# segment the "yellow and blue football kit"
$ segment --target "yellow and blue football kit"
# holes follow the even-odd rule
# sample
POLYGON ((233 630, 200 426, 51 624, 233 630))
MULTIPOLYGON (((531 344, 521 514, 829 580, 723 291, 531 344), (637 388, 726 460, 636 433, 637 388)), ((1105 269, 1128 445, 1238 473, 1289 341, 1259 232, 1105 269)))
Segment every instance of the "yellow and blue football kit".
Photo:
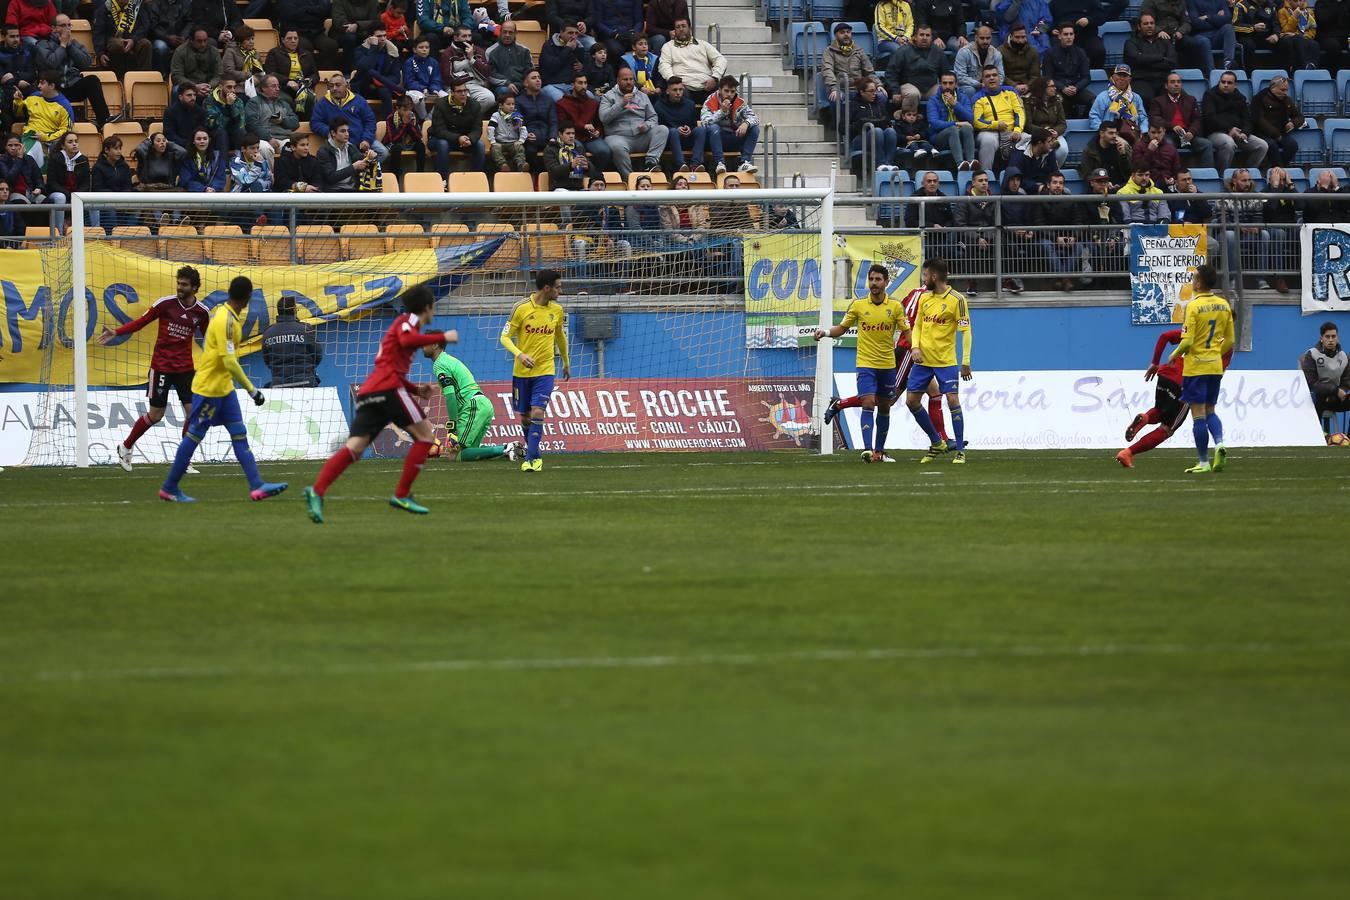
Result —
MULTIPOLYGON (((963 294, 948 286, 939 291, 926 290, 919 299, 911 335, 911 346, 922 354, 922 361, 912 365, 906 390, 912 393, 925 392, 931 380, 936 379, 941 393, 948 396, 957 454, 955 462, 964 462, 964 417, 958 402, 954 402, 949 398, 958 393, 959 375, 956 344, 958 332, 961 338, 960 363, 969 367, 972 347, 972 333, 968 303, 963 294)), ((930 460, 946 446, 934 426, 928 411, 920 405, 911 407, 911 413, 930 440, 932 448, 924 460, 930 460)))
MULTIPOLYGON (((560 356, 565 371, 570 368, 566 329, 567 323, 564 308, 555 301, 542 305, 537 302, 538 294, 532 294, 515 306, 501 333, 500 342, 516 358, 513 370, 513 403, 518 415, 529 415, 532 409, 546 410, 553 390, 556 370, 555 351, 560 356), (526 368, 521 359, 522 355, 531 357, 534 365, 526 368)), ((527 464, 539 459, 539 445, 543 430, 543 421, 531 421, 525 429, 527 464)))
POLYGON ((1182 403, 1190 404, 1193 415, 1193 433, 1200 463, 1188 472, 1211 472, 1208 462, 1208 442, 1213 437, 1216 450, 1212 471, 1221 471, 1226 463, 1226 451, 1223 446, 1222 424, 1218 416, 1208 409, 1218 403, 1224 366, 1222 357, 1234 346, 1235 330, 1231 306, 1226 299, 1207 291, 1196 293, 1187 304, 1181 340, 1171 358, 1183 358, 1182 403))
POLYGON ((870 297, 852 300, 840 323, 845 329, 856 325, 858 331, 856 347, 857 395, 875 394, 887 397, 894 393, 896 372, 895 346, 897 333, 908 330, 903 303, 888 297, 880 303, 874 303, 870 297))

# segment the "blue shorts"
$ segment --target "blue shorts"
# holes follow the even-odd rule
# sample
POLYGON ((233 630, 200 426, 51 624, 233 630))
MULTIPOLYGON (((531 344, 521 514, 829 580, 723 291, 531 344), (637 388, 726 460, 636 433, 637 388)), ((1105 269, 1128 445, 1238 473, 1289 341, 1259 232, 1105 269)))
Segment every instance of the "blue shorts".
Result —
POLYGON ((242 415, 236 392, 232 391, 223 397, 210 397, 194 394, 188 424, 189 430, 203 435, 212 426, 242 425, 242 415))
POLYGON ((1183 376, 1181 399, 1183 403, 1194 405, 1214 405, 1218 404, 1222 374, 1210 374, 1208 375, 1183 376))
POLYGON ((911 392, 926 392, 930 381, 936 377, 941 394, 946 395, 958 392, 959 367, 957 365, 933 367, 915 363, 911 369, 907 386, 907 390, 911 392))
POLYGON ((857 368, 856 384, 858 396, 871 395, 878 395, 882 397, 890 397, 894 394, 897 374, 897 368, 857 368))
POLYGON ((512 401, 517 414, 525 413, 534 408, 547 409, 555 381, 555 375, 545 375, 543 376, 519 376, 513 377, 512 401))

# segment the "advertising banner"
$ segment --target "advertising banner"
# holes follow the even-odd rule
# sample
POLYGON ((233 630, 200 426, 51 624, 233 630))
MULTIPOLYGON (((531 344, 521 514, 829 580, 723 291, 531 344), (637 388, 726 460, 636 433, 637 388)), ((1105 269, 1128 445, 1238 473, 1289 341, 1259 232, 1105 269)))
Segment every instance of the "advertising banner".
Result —
MULTIPOLYGON (((1139 370, 1107 371, 978 372, 971 381, 959 383, 966 438, 972 450, 1021 449, 1120 449, 1124 430, 1135 414, 1153 407, 1155 383, 1145 382, 1139 370)), ((1303 446, 1320 448, 1326 444, 1300 371, 1229 371, 1223 379, 1218 411, 1224 424, 1225 442, 1229 447, 1303 446)), ((887 448, 922 450, 929 442, 905 408, 893 410, 887 448)), ((860 410, 850 409, 841 414, 849 447, 861 446, 860 410)), ((835 374, 836 394, 845 397, 855 394, 855 373, 835 374)), ((1162 446, 1193 447, 1189 428, 1162 446)))
MULTIPOLYGON (((268 389, 266 404, 257 408, 241 390, 237 392, 252 449, 258 460, 325 459, 349 434, 337 388, 268 389)), ((73 416, 73 394, 52 392, 0 392, 0 466, 22 465, 31 452, 45 464, 74 465, 75 423, 73 416)), ((87 414, 90 431, 90 457, 95 464, 116 463, 116 445, 123 440, 138 417, 148 409, 143 390, 90 391, 87 414)), ((170 464, 181 440, 182 410, 175 398, 167 407, 165 417, 141 437, 134 447, 133 464, 170 464)), ((224 428, 212 428, 198 450, 193 461, 218 462, 234 460, 230 437, 224 428)))
MULTIPOLYGON (((812 345, 821 302, 821 275, 819 267, 819 239, 814 236, 779 234, 744 239, 743 247, 747 340, 750 349, 793 348, 812 345)), ((922 262, 922 239, 916 235, 837 235, 835 239, 833 304, 836 325, 851 300, 867 296, 867 269, 875 262, 886 266, 892 275, 888 293, 899 300, 919 285, 918 272, 922 262)), ((839 341, 844 346, 854 346, 857 332, 851 331, 839 341)))
MULTIPOLYGON (((754 451, 807 448, 819 430, 811 418, 814 387, 810 379, 709 378, 705 379, 609 379, 558 381, 550 403, 541 448, 546 453, 598 451, 737 450, 754 451)), ((511 381, 483 382, 480 387, 493 404, 495 417, 484 439, 485 446, 520 440, 519 420, 511 401, 511 381)), ((384 456, 403 456, 412 440, 406 433, 387 428, 375 442, 375 453, 384 456)), ((446 438, 444 400, 437 389, 428 411, 439 438, 446 438)))
POLYGON ((1350 224, 1304 224, 1301 230, 1302 313, 1306 315, 1318 313, 1350 311, 1350 224))
MULTIPOLYGON (((430 281, 438 293, 453 289, 489 257, 506 238, 499 236, 455 248, 404 251, 345 263, 257 267, 194 265, 202 279, 199 296, 209 308, 223 301, 230 280, 243 273, 254 282, 254 294, 245 315, 244 338, 237 348, 241 357, 261 348, 261 332, 269 326, 279 298, 289 295, 296 298, 299 320, 316 325, 358 316, 394 300, 407 286, 430 281)), ((142 315, 156 299, 175 293, 176 272, 182 263, 136 253, 97 241, 87 244, 89 371, 92 386, 124 387, 144 381, 158 329, 153 325, 101 347, 94 339, 104 326, 115 328, 142 315)), ((0 332, 0 382, 70 385, 73 375, 71 290, 57 297, 49 284, 58 272, 69 272, 69 259, 43 261, 48 254, 69 254, 63 250, 5 250, 5 266, 0 278, 5 320, 0 332), (51 371, 42 369, 50 347, 51 371)))
POLYGON ((1182 321, 1183 304, 1192 296, 1191 283, 1196 267, 1206 261, 1208 251, 1206 230, 1204 225, 1158 224, 1158 225, 1130 225, 1131 318, 1134 325, 1165 324, 1182 321))

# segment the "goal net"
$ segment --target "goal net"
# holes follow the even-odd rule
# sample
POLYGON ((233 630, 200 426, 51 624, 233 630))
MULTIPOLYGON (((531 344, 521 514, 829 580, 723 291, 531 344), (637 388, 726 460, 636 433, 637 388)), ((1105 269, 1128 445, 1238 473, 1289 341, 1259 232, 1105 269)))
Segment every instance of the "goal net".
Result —
MULTIPOLYGON (((354 392, 366 375, 405 288, 425 282, 438 296, 434 328, 455 329, 460 340, 447 349, 467 364, 494 405, 495 421, 484 442, 502 443, 520 438, 511 398, 512 359, 498 341, 513 306, 530 295, 540 269, 562 272, 572 378, 556 382, 543 446, 547 451, 801 449, 820 447, 820 412, 829 393, 829 359, 809 336, 832 302, 822 246, 830 246, 828 191, 813 189, 669 189, 659 183, 652 190, 457 194, 80 195, 69 236, 42 251, 46 306, 34 299, 25 321, 42 332, 41 358, 26 415, 34 423, 22 462, 31 465, 107 464, 148 402, 146 387, 159 323, 100 339, 106 331, 138 322, 159 298, 174 296, 178 270, 190 265, 201 278, 197 299, 210 309, 222 302, 231 278, 247 274, 255 286, 238 351, 245 370, 268 397, 264 407, 243 406, 258 458, 323 458, 346 437, 354 392), (296 344, 311 348, 297 366, 296 344)), ((135 443, 134 462, 168 462, 179 440, 185 411, 172 394, 164 418, 135 443)), ((232 459, 224 430, 203 443, 198 460, 232 459)), ((378 455, 401 455, 411 439, 389 429, 373 446, 378 455)), ((432 382, 430 362, 417 358, 409 377, 415 382, 432 382)), ((437 394, 429 413, 444 438, 445 410, 437 394)))

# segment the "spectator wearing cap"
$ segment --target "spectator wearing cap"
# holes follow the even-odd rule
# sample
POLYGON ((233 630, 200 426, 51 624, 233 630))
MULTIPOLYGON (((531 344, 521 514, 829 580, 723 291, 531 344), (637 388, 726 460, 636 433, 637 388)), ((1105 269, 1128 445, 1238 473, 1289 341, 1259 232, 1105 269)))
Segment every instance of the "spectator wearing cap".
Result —
POLYGON ((1112 176, 1104 167, 1088 172, 1088 193, 1100 198, 1096 204, 1089 205, 1085 217, 1087 224, 1093 226, 1091 233, 1091 255, 1098 260, 1098 269, 1123 270, 1123 235, 1120 230, 1106 227, 1123 223, 1120 203, 1112 199, 1114 191, 1112 176))
POLYGON ((917 108, 921 101, 929 99, 937 93, 940 77, 947 69, 947 58, 945 53, 933 44, 931 26, 922 25, 916 28, 913 39, 894 53, 886 72, 887 83, 898 106, 905 108, 917 108))
POLYGON ((1290 80, 1284 76, 1277 76, 1261 91, 1256 94, 1252 101, 1252 131, 1268 143, 1267 165, 1286 166, 1292 165, 1299 146, 1292 135, 1295 130, 1303 127, 1305 119, 1298 105, 1290 95, 1290 80))
POLYGON ((1041 75, 1041 57, 1034 47, 1029 43, 1026 26, 1018 21, 1010 27, 1007 41, 998 49, 1003 60, 1005 82, 1016 89, 1021 96, 1026 97, 1030 82, 1041 75))
POLYGON ((1132 88, 1132 71, 1129 65, 1123 63, 1116 66, 1111 78, 1111 86, 1097 97, 1089 116, 1089 122, 1092 127, 1099 127, 1103 122, 1114 121, 1122 138, 1129 142, 1136 140, 1148 130, 1148 116, 1142 98, 1132 88))
POLYGON ((1125 43, 1123 61, 1131 67, 1136 92, 1148 103, 1163 90, 1167 75, 1176 68, 1177 58, 1175 46, 1172 40, 1160 37, 1157 32, 1156 21, 1152 14, 1144 13, 1139 16, 1135 32, 1125 43))
POLYGON ((1157 120, 1165 125, 1167 138, 1194 165, 1202 167, 1213 167, 1214 161, 1213 144, 1204 136, 1199 104, 1196 99, 1184 91, 1181 75, 1175 71, 1168 75, 1163 92, 1154 98, 1149 108, 1150 124, 1157 120))
POLYGON ((957 52, 953 69, 957 78, 958 88, 964 97, 972 98, 983 89, 983 70, 989 66, 994 66, 998 71, 1001 84, 1004 80, 1004 64, 1001 54, 993 45, 993 29, 987 25, 981 25, 975 29, 974 40, 963 47, 957 52))
POLYGON ((1062 23, 1057 30, 1057 39, 1042 59, 1042 72, 1045 77, 1055 80, 1067 115, 1076 118, 1085 117, 1095 99, 1095 95, 1089 89, 1091 77, 1091 67, 1088 55, 1083 48, 1077 45, 1076 26, 1071 23, 1062 23))
POLYGON ((1186 0, 1193 33, 1197 39, 1206 42, 1208 49, 1207 56, 1212 60, 1213 49, 1222 49, 1223 66, 1226 69, 1232 67, 1236 58, 1236 33, 1234 29, 1231 0, 1186 0))
POLYGON ((862 78, 875 76, 873 64, 867 54, 853 42, 852 28, 848 23, 840 22, 834 26, 834 39, 824 51, 821 63, 821 71, 831 105, 847 101, 849 94, 862 78))
POLYGON ((1187 0, 1144 0, 1140 14, 1149 13, 1154 17, 1160 38, 1171 39, 1176 45, 1179 60, 1184 56, 1190 65, 1200 68, 1207 78, 1213 69, 1211 46, 1207 40, 1194 35, 1187 7, 1187 0))
POLYGON ((1084 150, 1080 166, 1080 172, 1089 183, 1102 172, 1113 185, 1119 185, 1129 178, 1132 170, 1131 153, 1131 146, 1119 135, 1117 123, 1113 121, 1104 121, 1098 127, 1098 136, 1084 150))
POLYGON ((1299 364, 1311 394, 1315 409, 1326 435, 1331 435, 1332 413, 1350 411, 1350 359, 1339 343, 1339 332, 1336 323, 1327 320, 1319 327, 1319 341, 1301 356, 1299 364))
POLYGON ((1002 85, 998 70, 992 66, 987 66, 983 73, 984 88, 976 97, 972 106, 978 159, 985 169, 992 169, 996 155, 1006 155, 1023 136, 1026 125, 1026 118, 1022 100, 1013 88, 1002 85))
POLYGON ((1118 196, 1131 198, 1122 202, 1121 216, 1124 222, 1130 224, 1152 224, 1167 223, 1169 216, 1168 208, 1161 189, 1154 183, 1147 163, 1135 163, 1131 176, 1118 192, 1118 196))
POLYGON ((1237 87, 1237 77, 1233 71, 1225 71, 1221 75, 1217 86, 1206 91, 1202 103, 1202 123, 1214 148, 1216 167, 1222 171, 1234 166, 1258 167, 1267 156, 1268 146, 1262 138, 1252 134, 1252 122, 1249 104, 1237 87))

